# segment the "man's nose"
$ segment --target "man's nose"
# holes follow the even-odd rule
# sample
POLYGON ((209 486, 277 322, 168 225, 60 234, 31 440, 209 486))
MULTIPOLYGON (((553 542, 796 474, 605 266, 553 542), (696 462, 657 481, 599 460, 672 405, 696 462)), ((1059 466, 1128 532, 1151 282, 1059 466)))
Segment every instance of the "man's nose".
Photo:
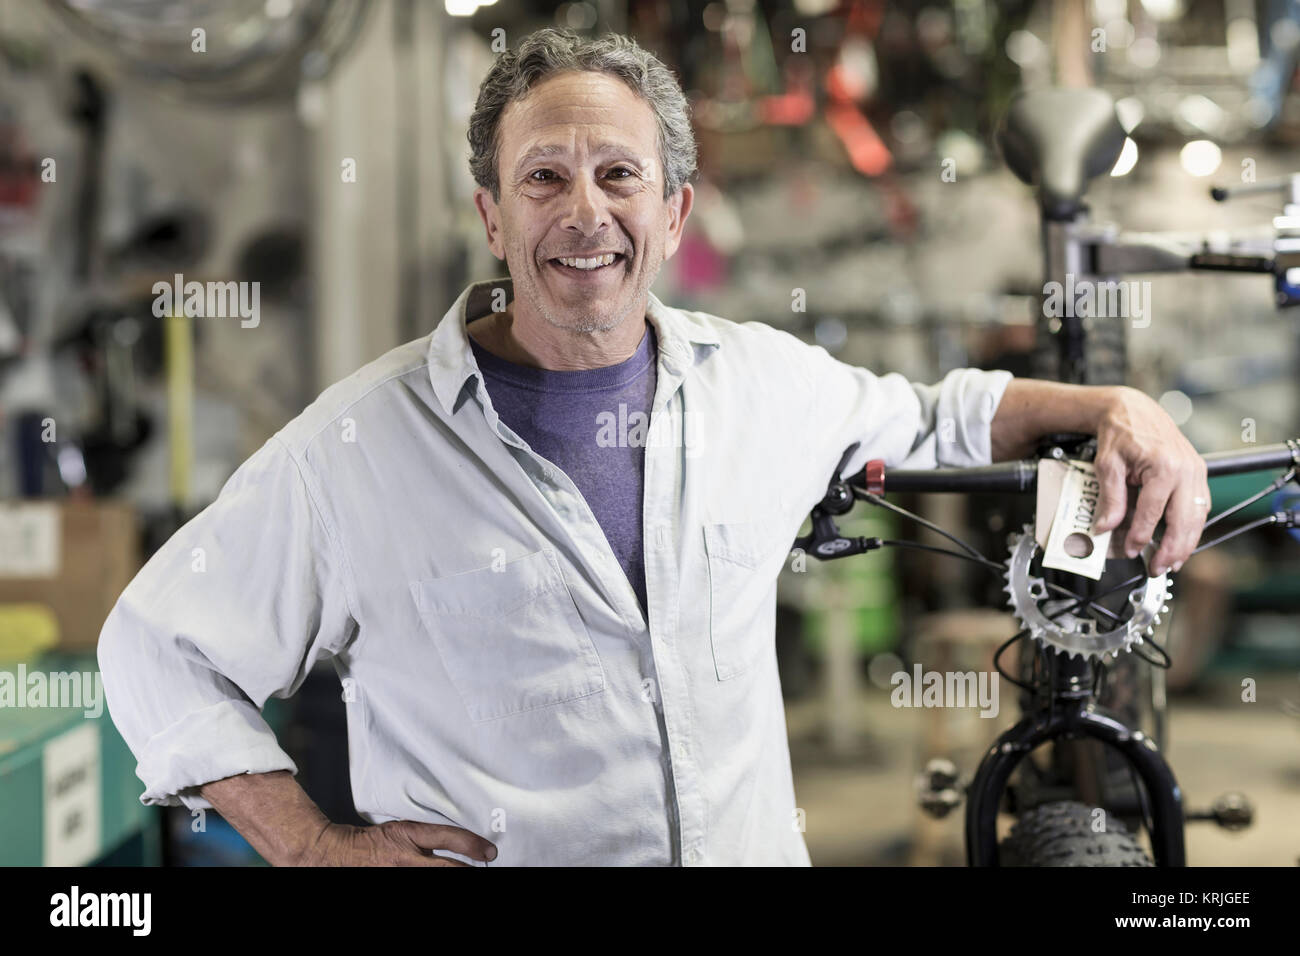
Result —
POLYGON ((573 178, 568 197, 569 207, 561 224, 564 228, 577 230, 584 235, 593 235, 609 224, 609 215, 604 194, 592 177, 586 174, 581 174, 573 178))

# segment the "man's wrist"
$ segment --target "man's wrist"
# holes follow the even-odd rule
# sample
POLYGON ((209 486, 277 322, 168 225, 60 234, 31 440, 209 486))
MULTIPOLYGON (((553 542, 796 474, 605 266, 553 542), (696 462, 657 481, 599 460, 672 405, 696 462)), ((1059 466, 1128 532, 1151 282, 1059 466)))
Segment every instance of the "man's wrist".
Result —
POLYGON ((1032 453, 1039 439, 1046 434, 1071 432, 1096 435, 1116 407, 1124 403, 1125 393, 1134 391, 1127 386, 1086 386, 1020 377, 1009 382, 991 425, 990 437, 993 461, 1001 461, 1024 457, 1032 453))
POLYGON ((1107 420, 1113 409, 1123 402, 1125 392, 1133 390, 1127 386, 1119 385, 1117 386, 1098 386, 1088 387, 1085 402, 1088 411, 1089 423, 1083 430, 1087 434, 1096 435, 1107 420))
POLYGON ((278 866, 299 864, 310 852, 330 824, 328 817, 315 805, 288 771, 237 775, 208 783, 200 787, 200 793, 253 847, 267 862, 278 866))

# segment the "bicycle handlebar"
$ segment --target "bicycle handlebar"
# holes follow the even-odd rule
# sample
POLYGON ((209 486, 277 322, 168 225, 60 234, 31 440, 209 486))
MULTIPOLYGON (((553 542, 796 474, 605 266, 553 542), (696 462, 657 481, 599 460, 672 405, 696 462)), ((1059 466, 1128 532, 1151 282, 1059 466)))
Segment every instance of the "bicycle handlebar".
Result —
MULTIPOLYGON (((1036 492, 1039 459, 1026 459, 968 468, 944 468, 925 470, 886 470, 880 460, 869 461, 864 469, 845 479, 850 486, 876 494, 888 492, 961 493, 991 493, 1014 494, 1036 492)), ((1279 469, 1300 466, 1300 440, 1290 439, 1285 442, 1242 451, 1213 452, 1203 456, 1209 477, 1279 469)))

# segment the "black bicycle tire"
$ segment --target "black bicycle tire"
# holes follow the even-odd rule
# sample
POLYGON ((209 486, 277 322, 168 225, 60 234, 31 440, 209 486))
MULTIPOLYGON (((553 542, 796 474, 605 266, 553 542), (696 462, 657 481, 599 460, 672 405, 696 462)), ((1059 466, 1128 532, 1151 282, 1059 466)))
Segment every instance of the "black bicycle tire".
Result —
POLYGON ((1004 866, 1039 867, 1153 867, 1152 860, 1123 822, 1111 815, 1107 815, 1105 829, 1098 833, 1093 826, 1095 808, 1076 801, 1060 801, 1041 804, 1022 813, 1011 832, 999 845, 999 863, 1004 866))

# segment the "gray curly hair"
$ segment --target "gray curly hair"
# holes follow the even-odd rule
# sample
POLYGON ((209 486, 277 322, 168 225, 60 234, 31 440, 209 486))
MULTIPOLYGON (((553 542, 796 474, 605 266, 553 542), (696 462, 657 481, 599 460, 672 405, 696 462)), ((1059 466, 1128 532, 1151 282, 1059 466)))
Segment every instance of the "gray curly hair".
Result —
POLYGON ((501 54, 482 82, 467 133, 471 150, 470 169, 478 185, 489 190, 495 202, 500 200, 498 165, 500 119, 509 103, 523 98, 536 83, 557 73, 575 71, 605 72, 623 81, 653 109, 658 123, 658 144, 664 175, 664 199, 673 195, 696 173, 697 149, 689 117, 689 105, 674 76, 663 63, 629 37, 612 33, 586 40, 571 32, 546 28, 525 36, 515 51, 501 54))

